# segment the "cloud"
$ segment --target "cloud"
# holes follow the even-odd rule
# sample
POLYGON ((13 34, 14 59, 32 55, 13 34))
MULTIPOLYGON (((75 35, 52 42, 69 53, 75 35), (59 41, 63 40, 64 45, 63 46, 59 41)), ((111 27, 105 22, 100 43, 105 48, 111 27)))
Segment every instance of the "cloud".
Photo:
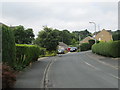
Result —
POLYGON ((50 27, 57 28, 61 30, 66 29, 70 30, 71 31, 78 30, 82 30, 87 29, 92 32, 94 32, 94 26, 90 24, 89 25, 89 21, 93 21, 100 25, 101 29, 103 28, 107 29, 116 30, 117 28, 117 12, 117 2, 88 2, 78 2, 56 2, 3 2, 2 5, 2 22, 9 25, 22 25, 26 27, 26 28, 30 28, 29 27, 34 29, 35 35, 37 35, 39 30, 41 30, 43 25, 47 25, 50 27))

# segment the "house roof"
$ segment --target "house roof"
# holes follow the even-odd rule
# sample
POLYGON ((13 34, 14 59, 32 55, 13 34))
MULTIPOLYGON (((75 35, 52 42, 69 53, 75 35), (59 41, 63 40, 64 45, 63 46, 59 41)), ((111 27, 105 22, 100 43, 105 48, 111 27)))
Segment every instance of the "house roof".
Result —
POLYGON ((66 46, 68 45, 62 42, 59 42, 59 46, 66 46))
POLYGON ((85 38, 81 41, 79 42, 82 43, 87 43, 88 41, 89 40, 94 38, 89 36, 85 38))
POLYGON ((97 35, 100 34, 100 33, 105 31, 106 32, 107 32, 112 35, 112 31, 111 30, 107 30, 103 29, 103 30, 98 32, 97 35))

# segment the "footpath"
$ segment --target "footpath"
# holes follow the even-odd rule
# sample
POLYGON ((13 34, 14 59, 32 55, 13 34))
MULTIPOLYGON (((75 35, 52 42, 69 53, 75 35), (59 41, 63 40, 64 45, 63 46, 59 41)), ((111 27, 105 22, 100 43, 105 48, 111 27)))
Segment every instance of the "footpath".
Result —
POLYGON ((38 59, 38 61, 33 64, 29 67, 26 68, 26 69, 19 73, 18 77, 17 75, 17 80, 14 88, 41 88, 42 86, 42 82, 44 71, 47 65, 50 61, 50 58, 43 58, 41 59, 42 58, 38 59))

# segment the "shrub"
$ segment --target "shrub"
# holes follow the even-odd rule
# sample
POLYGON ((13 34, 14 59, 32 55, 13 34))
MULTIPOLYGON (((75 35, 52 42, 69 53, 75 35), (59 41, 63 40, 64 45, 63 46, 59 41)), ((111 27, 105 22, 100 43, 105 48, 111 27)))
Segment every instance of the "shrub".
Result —
POLYGON ((91 50, 92 45, 95 44, 95 40, 91 39, 89 40, 90 48, 91 50))
MULTIPOLYGON (((11 67, 4 64, 3 66, 2 64, 2 88, 13 88, 14 84, 15 84, 16 78, 15 72, 11 69, 11 67)), ((1 69, 1 68, 0 67, 0 69, 1 69)))
POLYGON ((45 56, 46 52, 45 54, 46 50, 45 48, 40 47, 40 51, 39 55, 41 56, 45 56))
POLYGON ((119 41, 115 41, 105 42, 101 42, 97 44, 94 44, 92 47, 92 51, 95 53, 106 56, 115 57, 120 57, 120 53, 117 51, 120 51, 120 39, 119 41))
POLYGON ((7 26, 3 24, 1 26, 0 24, 0 28, 2 28, 2 60, 3 62, 9 64, 7 65, 13 66, 13 63, 15 59, 15 40, 14 35, 11 29, 7 26))
POLYGON ((46 51, 46 55, 44 56, 56 56, 57 52, 55 51, 46 51))
POLYGON ((91 47, 89 43, 82 43, 80 46, 80 50, 82 51, 86 51, 91 49, 91 47))
POLYGON ((40 52, 40 48, 38 46, 34 45, 19 44, 16 44, 16 59, 14 68, 17 70, 21 70, 27 66, 31 63, 35 61, 39 58, 40 52))

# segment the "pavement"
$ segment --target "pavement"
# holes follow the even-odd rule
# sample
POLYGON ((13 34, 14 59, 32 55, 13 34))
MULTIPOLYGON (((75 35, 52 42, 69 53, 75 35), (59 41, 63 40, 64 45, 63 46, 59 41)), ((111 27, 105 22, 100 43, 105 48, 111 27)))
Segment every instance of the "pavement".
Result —
POLYGON ((50 61, 52 58, 39 58, 37 62, 33 63, 32 65, 28 67, 17 75, 17 80, 15 86, 15 88, 41 88, 42 86, 42 81, 44 73, 44 71, 47 65, 50 61))
POLYGON ((48 82, 47 84, 47 88, 118 88, 118 79, 120 79, 118 76, 118 59, 111 58, 105 57, 98 55, 94 54, 90 51, 86 51, 88 52, 81 52, 71 53, 60 55, 53 57, 51 57, 40 59, 36 62, 33 65, 22 72, 17 76, 17 81, 15 85, 15 88, 42 88, 44 73, 46 68, 48 64, 52 61, 52 62, 48 70, 47 71, 47 78, 48 82))

